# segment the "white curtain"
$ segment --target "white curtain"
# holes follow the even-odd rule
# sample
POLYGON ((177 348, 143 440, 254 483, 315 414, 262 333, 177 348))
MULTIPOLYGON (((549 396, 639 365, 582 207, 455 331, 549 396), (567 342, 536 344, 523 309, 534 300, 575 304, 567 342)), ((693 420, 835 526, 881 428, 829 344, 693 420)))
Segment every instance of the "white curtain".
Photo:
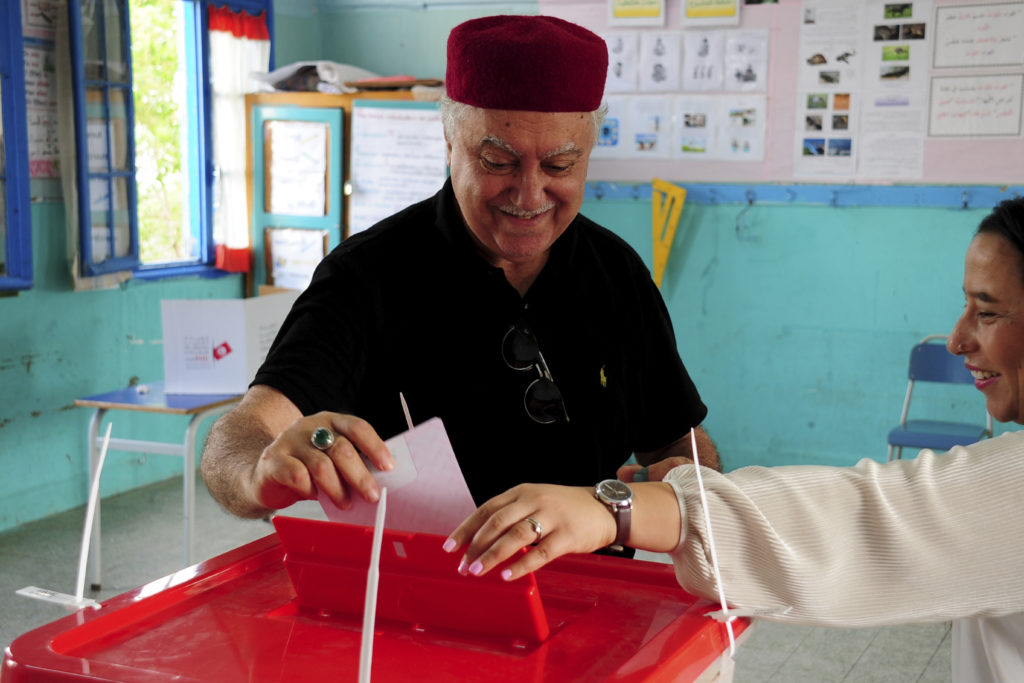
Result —
MULTIPOLYGON (((246 127, 244 94, 259 91, 259 85, 252 74, 264 74, 269 70, 270 42, 264 13, 254 16, 209 6, 210 69, 212 108, 212 134, 214 161, 216 171, 213 191, 214 213, 214 242, 230 250, 250 248, 246 179, 246 127)), ((217 263, 222 267, 227 267, 227 263, 217 263)))

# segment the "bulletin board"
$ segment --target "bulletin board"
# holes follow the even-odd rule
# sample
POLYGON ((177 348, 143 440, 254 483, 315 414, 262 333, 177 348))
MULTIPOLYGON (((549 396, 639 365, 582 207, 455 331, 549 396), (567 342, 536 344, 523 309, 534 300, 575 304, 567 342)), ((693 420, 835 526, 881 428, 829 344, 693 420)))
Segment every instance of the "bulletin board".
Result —
MULTIPOLYGON (((680 2, 666 2, 664 26, 622 27, 609 25, 608 3, 571 0, 539 0, 539 12, 579 23, 609 40, 621 35, 639 37, 632 67, 648 80, 629 93, 606 93, 606 100, 628 100, 632 115, 682 128, 681 110, 693 121, 699 121, 703 101, 729 107, 722 126, 737 122, 763 126, 763 137, 752 136, 748 144, 735 137, 714 156, 680 152, 689 141, 680 135, 671 136, 672 154, 603 156, 598 148, 590 161, 590 181, 649 182, 653 176, 691 183, 830 183, 876 185, 1018 185, 1024 182, 1024 117, 1021 104, 1024 87, 1024 5, 1023 1, 931 0, 908 3, 887 3, 881 0, 781 0, 777 3, 742 5, 739 26, 682 28, 680 2), (690 80, 698 74, 694 57, 704 48, 696 35, 715 41, 751 46, 765 45, 767 71, 756 89, 701 91, 690 80), (667 77, 671 89, 658 89, 643 61, 648 50, 672 57, 674 49, 683 62, 677 81, 667 77), (857 37, 846 44, 822 31, 831 23, 836 26, 857 24, 857 37), (858 79, 847 89, 842 79, 858 68, 858 79)), ((740 78, 740 70, 727 61, 726 78, 740 78)))

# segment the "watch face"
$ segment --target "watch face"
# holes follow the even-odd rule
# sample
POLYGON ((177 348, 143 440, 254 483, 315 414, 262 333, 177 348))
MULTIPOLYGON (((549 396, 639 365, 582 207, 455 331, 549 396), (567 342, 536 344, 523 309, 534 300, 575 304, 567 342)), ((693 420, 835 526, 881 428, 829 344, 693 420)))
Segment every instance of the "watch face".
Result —
POLYGON ((610 479, 601 482, 598 486, 598 490, 601 495, 607 499, 614 502, 626 501, 632 498, 632 490, 624 483, 618 480, 610 479))

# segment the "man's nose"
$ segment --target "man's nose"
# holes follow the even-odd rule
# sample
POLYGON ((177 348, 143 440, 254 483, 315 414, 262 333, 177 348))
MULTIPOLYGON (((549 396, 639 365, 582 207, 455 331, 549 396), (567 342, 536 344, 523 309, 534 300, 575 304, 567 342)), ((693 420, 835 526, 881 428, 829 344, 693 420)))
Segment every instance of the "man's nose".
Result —
POLYGON ((527 210, 533 210, 544 205, 546 201, 546 191, 547 177, 539 168, 535 169, 524 168, 519 175, 516 191, 517 191, 516 204, 521 208, 527 210))

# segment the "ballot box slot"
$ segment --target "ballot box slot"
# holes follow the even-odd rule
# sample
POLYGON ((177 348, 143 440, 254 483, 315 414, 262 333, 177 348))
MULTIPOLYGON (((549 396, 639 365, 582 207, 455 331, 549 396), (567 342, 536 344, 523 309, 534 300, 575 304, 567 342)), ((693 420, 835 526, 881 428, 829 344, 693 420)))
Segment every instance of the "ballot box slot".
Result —
MULTIPOLYGON (((461 576, 457 570, 459 556, 442 551, 444 538, 436 535, 385 530, 381 548, 376 620, 409 624, 423 631, 438 629, 448 633, 463 632, 528 644, 543 642, 551 631, 533 574, 511 582, 503 581, 498 570, 481 577, 461 576)), ((361 617, 373 528, 282 516, 276 516, 274 523, 285 550, 284 563, 296 593, 296 602, 302 610, 316 614, 334 614, 361 617)))

